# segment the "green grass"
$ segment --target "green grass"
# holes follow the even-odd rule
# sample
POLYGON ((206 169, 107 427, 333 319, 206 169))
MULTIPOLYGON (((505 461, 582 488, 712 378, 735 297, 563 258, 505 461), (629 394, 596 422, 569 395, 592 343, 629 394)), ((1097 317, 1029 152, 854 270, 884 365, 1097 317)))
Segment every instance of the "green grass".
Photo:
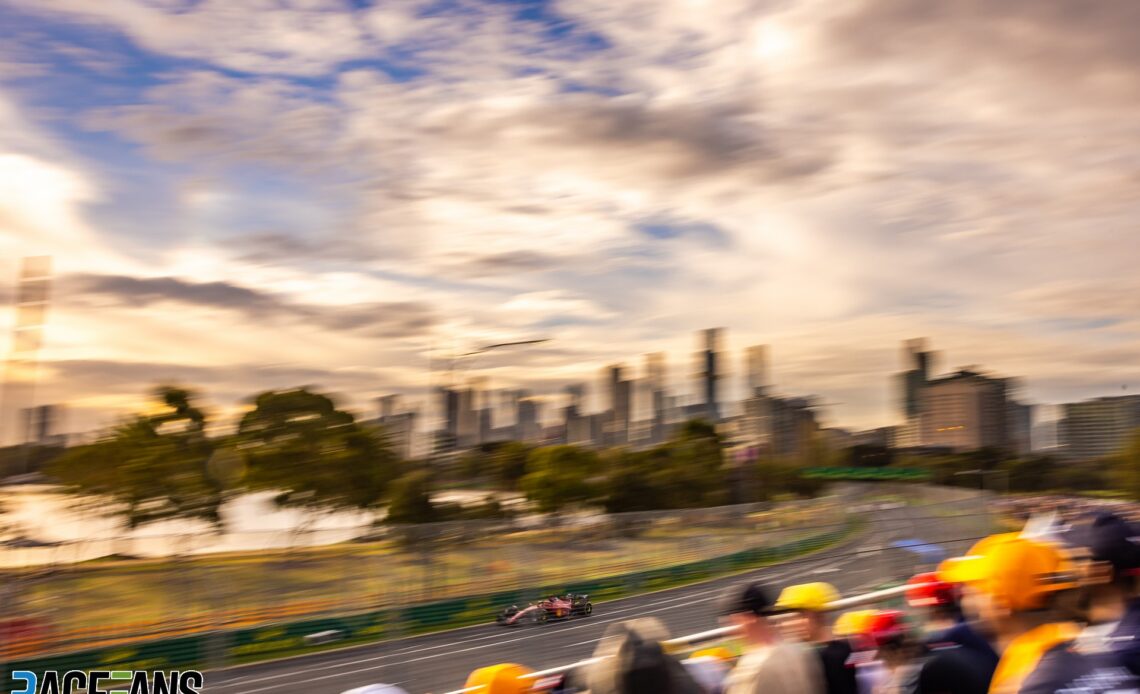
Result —
MULTIPOLYGON (((314 613, 364 611, 449 597, 550 585, 663 567, 730 553, 756 543, 743 541, 759 533, 739 527, 699 528, 677 526, 655 528, 636 538, 619 539, 543 532, 496 538, 424 554, 405 550, 390 542, 352 543, 290 551, 246 552, 204 556, 177 560, 89 562, 45 576, 16 572, 4 578, 15 580, 23 611, 46 616, 58 632, 85 629, 127 633, 149 622, 175 629, 197 619, 204 626, 234 625, 235 615, 265 608, 264 622, 300 617, 273 612, 283 605, 327 600, 326 608, 314 607, 314 613)), ((819 526, 765 530, 760 538, 764 545, 780 544, 822 532, 819 526)))
MULTIPOLYGON (((733 574, 746 572, 803 558, 824 551, 851 539, 865 526, 865 521, 856 519, 849 523, 846 532, 832 542, 816 549, 776 560, 758 561, 732 571, 718 573, 712 576, 702 576, 657 582, 651 588, 643 589, 628 585, 607 595, 599 604, 651 592, 681 587, 733 574)), ((389 638, 400 638, 486 623, 491 620, 491 615, 479 614, 454 619, 443 625, 408 629, 380 638, 358 637, 316 646, 304 646, 275 652, 270 658, 278 659, 371 643, 389 638)), ((267 660, 266 656, 251 655, 234 658, 231 664, 247 664, 267 660)))

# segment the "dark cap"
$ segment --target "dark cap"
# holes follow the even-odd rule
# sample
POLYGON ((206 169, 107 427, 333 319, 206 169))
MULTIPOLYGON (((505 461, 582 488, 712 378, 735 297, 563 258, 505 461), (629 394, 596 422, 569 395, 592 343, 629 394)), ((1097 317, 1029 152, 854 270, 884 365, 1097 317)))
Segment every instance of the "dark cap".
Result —
POLYGON ((720 614, 724 616, 733 614, 748 613, 756 615, 769 615, 775 612, 773 592, 758 583, 746 584, 731 586, 724 592, 720 600, 719 607, 720 614))
POLYGON ((1140 574, 1140 530, 1121 517, 1111 512, 1101 512, 1092 516, 1089 523, 1073 530, 1066 539, 1072 544, 1087 548, 1093 560, 1110 563, 1117 574, 1140 574))

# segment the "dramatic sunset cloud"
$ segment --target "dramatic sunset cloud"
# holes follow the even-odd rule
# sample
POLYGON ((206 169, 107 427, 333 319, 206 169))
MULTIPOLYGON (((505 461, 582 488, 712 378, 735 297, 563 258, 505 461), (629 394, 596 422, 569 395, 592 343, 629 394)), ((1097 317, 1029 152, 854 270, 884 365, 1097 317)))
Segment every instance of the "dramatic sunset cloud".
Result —
POLYGON ((0 54, 0 295, 9 296, 21 255, 52 255, 56 277, 36 400, 68 404, 71 430, 90 430, 131 409, 154 382, 174 380, 202 388, 222 413, 258 389, 317 383, 362 408, 387 391, 423 401, 432 354, 543 336, 548 344, 484 357, 470 367, 496 386, 526 387, 550 397, 571 381, 599 382, 599 368, 620 360, 639 370, 644 352, 667 351, 673 390, 692 394, 694 330, 726 326, 731 367, 739 371, 746 344, 770 343, 777 391, 822 396, 827 423, 860 428, 896 422, 891 380, 901 339, 926 335, 946 356, 942 370, 972 363, 1024 381, 1023 399, 1047 404, 1140 388, 1140 45, 1140 4, 1130 0, 960 0, 787 0, 442 0, 0 0, 5 42, 0 54))

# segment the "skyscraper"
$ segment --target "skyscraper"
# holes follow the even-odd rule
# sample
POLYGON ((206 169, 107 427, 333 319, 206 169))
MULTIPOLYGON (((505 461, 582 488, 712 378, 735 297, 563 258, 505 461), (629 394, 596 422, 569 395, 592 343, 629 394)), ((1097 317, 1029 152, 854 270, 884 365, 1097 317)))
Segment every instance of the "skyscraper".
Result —
POLYGON ((377 402, 379 407, 379 412, 381 419, 389 418, 396 414, 399 399, 399 395, 395 394, 390 394, 377 398, 377 402))
POLYGON ((441 387, 439 391, 441 398, 441 408, 445 415, 444 431, 448 437, 454 440, 457 437, 459 429, 459 392, 453 388, 441 387))
POLYGON ((1032 431, 1033 409, 1032 405, 1023 404, 1011 399, 1008 403, 1007 410, 1007 434, 1008 440, 1007 449, 1012 453, 1018 455, 1028 455, 1032 450, 1032 431))
POLYGON ((1063 455, 1074 460, 1090 460, 1114 454, 1127 443, 1129 437, 1140 425, 1140 395, 1125 396, 1104 397, 1084 402, 1065 404, 1063 408, 1063 417, 1059 426, 1060 443, 1063 455))
POLYGON ((721 375, 718 370, 718 354, 723 328, 712 328, 701 331, 700 338, 703 348, 698 354, 698 362, 700 366, 701 389, 704 397, 704 412, 707 419, 714 423, 720 420, 717 382, 721 375))
POLYGON ((746 397, 751 397, 759 389, 764 389, 769 385, 768 378, 768 345, 755 345, 747 348, 746 353, 746 397))
POLYGON ((992 378, 972 370, 962 369, 950 375, 927 381, 921 392, 921 425, 922 445, 949 448, 957 452, 977 450, 983 448, 1007 448, 1009 444, 1007 421, 1008 409, 1006 379, 992 378))
POLYGON ((931 367, 931 353, 926 350, 926 341, 924 337, 906 340, 903 347, 903 360, 905 371, 900 375, 901 385, 901 408, 904 419, 909 420, 920 415, 922 406, 922 389, 929 379, 931 367))
POLYGON ((477 444, 479 422, 476 410, 476 391, 471 387, 461 389, 457 392, 458 404, 457 430, 456 434, 460 448, 465 448, 477 444))
POLYGON ((581 445, 594 443, 591 436, 590 419, 584 412, 585 384, 579 383, 566 386, 567 404, 564 411, 565 439, 568 444, 581 445))
POLYGON ((540 414, 540 405, 538 401, 531 398, 529 391, 521 390, 519 394, 517 416, 517 424, 519 432, 518 439, 527 442, 536 443, 541 439, 540 414))
POLYGON ((628 442, 631 416, 632 394, 632 383, 623 378, 623 365, 610 365, 606 370, 610 405, 608 412, 605 440, 608 445, 621 445, 628 442))
POLYGON ((646 354, 646 382, 652 408, 650 436, 650 442, 657 443, 664 439, 666 420, 666 365, 664 352, 646 354))

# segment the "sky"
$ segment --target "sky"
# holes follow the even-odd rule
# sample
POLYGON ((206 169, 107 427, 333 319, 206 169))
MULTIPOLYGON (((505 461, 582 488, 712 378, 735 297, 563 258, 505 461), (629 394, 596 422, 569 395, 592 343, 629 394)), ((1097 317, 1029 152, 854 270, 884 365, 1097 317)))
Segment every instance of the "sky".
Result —
MULTIPOLYGON (((458 369, 500 387, 523 387, 550 397, 568 382, 601 383, 600 368, 620 360, 640 375, 644 352, 667 352, 673 389, 692 396, 697 329, 726 327, 728 397, 738 397, 745 345, 770 344, 772 381, 779 393, 820 395, 827 423, 860 429, 898 420, 891 374, 901 368, 900 341, 926 335, 942 354, 940 371, 972 364, 1019 380, 1023 400, 1047 404, 1140 390, 1140 46, 1140 4, 1130 0, 962 0, 942 4, 923 0, 443 0, 0 0, 0 298, 8 306, 21 256, 52 255, 55 278, 35 399, 67 404, 69 430, 90 431, 136 409, 154 383, 177 382, 199 388, 218 417, 231 416, 253 392, 310 384, 326 389, 365 413, 376 395, 400 391, 419 401, 445 355, 503 341, 549 338, 549 343, 483 355, 458 369)), ((15 320, 7 309, 0 314, 4 335, 15 320)))

